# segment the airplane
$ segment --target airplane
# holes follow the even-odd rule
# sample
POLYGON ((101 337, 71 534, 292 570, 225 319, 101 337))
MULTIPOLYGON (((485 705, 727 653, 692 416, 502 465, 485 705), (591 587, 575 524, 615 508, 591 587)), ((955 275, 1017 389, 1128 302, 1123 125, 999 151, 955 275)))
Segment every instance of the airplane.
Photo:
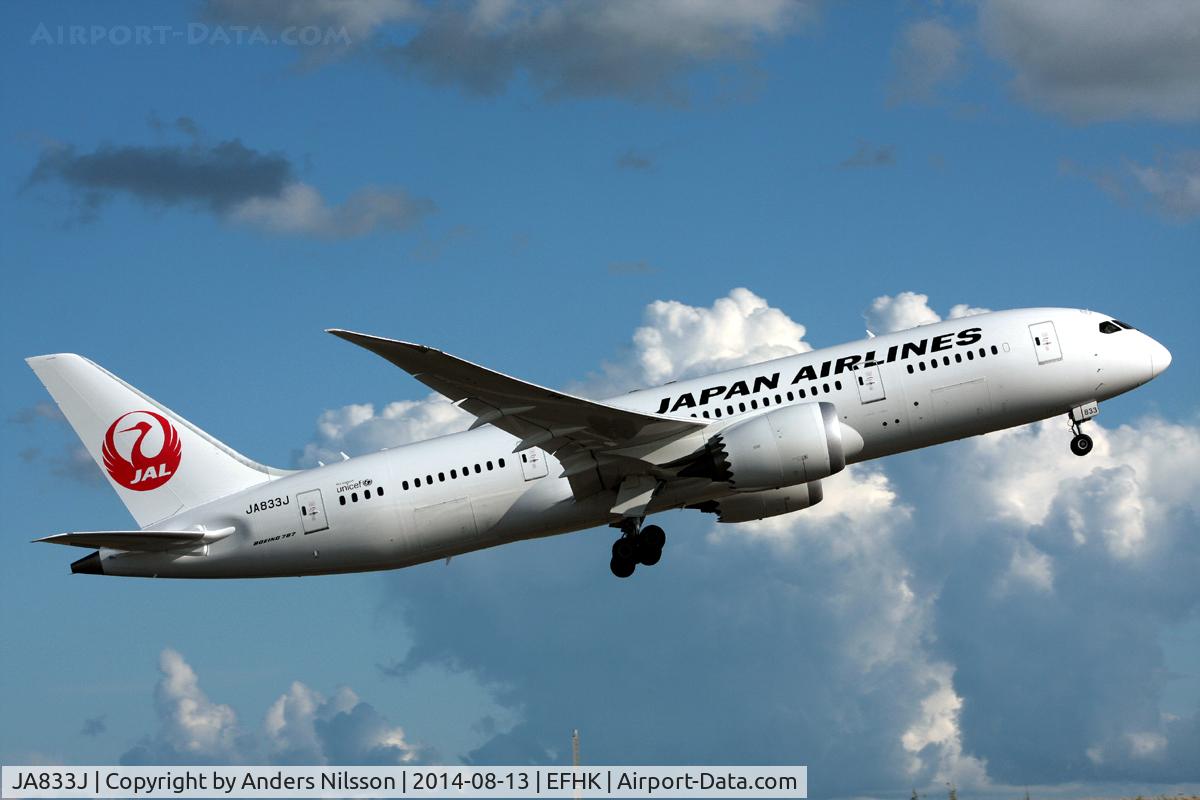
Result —
POLYGON ((1162 344, 1110 315, 1080 309, 1038 308, 984 313, 870 338, 595 401, 519 380, 429 347, 340 329, 327 331, 388 360, 474 417, 469 430, 298 471, 273 468, 251 461, 91 361, 70 353, 26 359, 140 527, 136 530, 67 532, 34 540, 95 550, 70 565, 73 573, 172 578, 238 578, 298 576, 395 569, 500 545, 608 525, 619 530, 608 566, 621 579, 659 562, 667 536, 660 526, 644 522, 652 514, 683 508, 715 514, 720 523, 738 523, 801 511, 823 499, 822 480, 853 464, 1066 414, 1073 453, 1085 457, 1093 443, 1081 427, 1099 413, 1098 403, 1139 387, 1168 368, 1172 356, 1162 344))

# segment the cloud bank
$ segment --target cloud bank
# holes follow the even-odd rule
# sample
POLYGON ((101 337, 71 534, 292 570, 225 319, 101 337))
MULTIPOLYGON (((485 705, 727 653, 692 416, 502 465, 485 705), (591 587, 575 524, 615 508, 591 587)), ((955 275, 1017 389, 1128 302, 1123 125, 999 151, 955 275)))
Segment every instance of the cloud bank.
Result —
POLYGON ((356 51, 400 74, 440 86, 452 86, 472 96, 495 96, 524 81, 545 100, 605 97, 640 103, 687 105, 693 93, 687 79, 708 67, 735 67, 749 62, 764 43, 786 36, 816 17, 816 3, 791 0, 665 0, 649 5, 631 0, 615 0, 598 5, 581 2, 497 2, 493 0, 439 4, 403 2, 340 3, 318 0, 288 4, 210 0, 204 6, 205 17, 218 23, 262 26, 271 30, 308 25, 347 31, 351 44, 318 51, 317 59, 329 60, 356 51))
POLYGON ((1012 86, 1017 95, 1036 107, 1080 121, 1146 117, 1175 122, 1200 118, 1200 53, 1196 32, 1200 23, 1200 6, 1189 0, 1165 0, 1151 4, 1132 4, 1114 0, 1066 0, 1050 3, 1033 0, 988 0, 979 7, 979 28, 986 46, 1015 70, 1012 86))
POLYGON ((294 682, 269 708, 260 727, 243 728, 233 707, 212 701, 201 688, 197 674, 180 653, 168 648, 160 653, 160 677, 154 694, 158 728, 121 756, 122 764, 194 764, 217 763, 341 764, 399 765, 413 763, 422 757, 423 749, 409 741, 403 729, 393 724, 348 688, 342 686, 329 698, 299 682, 294 682))
MULTIPOLYGON (((390 580, 386 604, 400 613, 414 645, 387 672, 401 676, 423 667, 469 672, 521 721, 465 757, 476 764, 560 761, 567 730, 583 728, 590 759, 598 761, 814 763, 813 796, 892 793, 913 786, 932 792, 948 782, 976 792, 1003 792, 1031 784, 1195 781, 1200 710, 1166 706, 1164 633, 1200 613, 1200 600, 1187 577, 1199 570, 1200 425, 1147 418, 1112 429, 1092 423, 1097 448, 1086 460, 1069 454, 1065 429, 1054 421, 984 436, 889 462, 856 465, 826 482, 825 502, 805 512, 732 527, 691 512, 662 515, 669 542, 662 564, 619 582, 607 573, 608 530, 514 545, 456 558, 449 568, 413 568, 390 580)), ((805 327, 748 290, 736 290, 706 307, 671 301, 652 303, 624 355, 588 382, 593 387, 655 382, 805 349, 805 327)), ((867 318, 881 332, 942 319, 922 293, 903 292, 873 300, 867 318)), ((961 303, 946 314, 955 318, 984 310, 961 303)))
POLYGON ((436 209, 432 201, 393 187, 368 187, 354 191, 342 203, 331 203, 316 188, 298 178, 293 163, 281 153, 258 151, 235 139, 209 144, 197 139, 186 145, 102 145, 90 152, 80 152, 73 145, 53 144, 44 147, 25 184, 27 188, 52 183, 64 187, 70 194, 78 221, 93 221, 103 207, 117 197, 128 197, 153 208, 184 208, 211 213, 223 221, 271 233, 326 238, 351 238, 378 232, 406 231, 418 225, 436 209))

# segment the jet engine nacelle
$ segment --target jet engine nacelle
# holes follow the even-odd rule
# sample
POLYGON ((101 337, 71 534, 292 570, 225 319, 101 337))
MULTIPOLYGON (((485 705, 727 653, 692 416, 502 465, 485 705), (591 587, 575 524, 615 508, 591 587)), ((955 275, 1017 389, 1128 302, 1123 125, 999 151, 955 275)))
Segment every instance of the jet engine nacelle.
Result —
POLYGON ((845 467, 847 457, 855 454, 864 446, 861 436, 851 428, 840 423, 834 404, 817 402, 779 408, 726 428, 710 442, 713 458, 727 474, 725 478, 737 492, 752 492, 810 483, 837 473, 845 467))
POLYGON ((695 507, 703 511, 717 514, 719 523, 736 523, 752 521, 802 510, 818 503, 823 499, 823 490, 820 481, 795 486, 756 492, 741 493, 703 503, 695 507))

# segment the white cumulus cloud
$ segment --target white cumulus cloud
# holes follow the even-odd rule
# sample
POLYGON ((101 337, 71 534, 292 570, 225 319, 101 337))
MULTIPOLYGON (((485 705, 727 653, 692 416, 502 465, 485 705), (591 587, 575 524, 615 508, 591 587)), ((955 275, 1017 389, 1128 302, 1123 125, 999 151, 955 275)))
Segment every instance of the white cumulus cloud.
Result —
POLYGON ((340 460, 342 451, 353 456, 465 430, 474 418, 462 411, 441 395, 431 394, 422 401, 392 401, 378 410, 371 403, 353 404, 323 412, 317 422, 316 438, 307 444, 296 458, 298 464, 312 466, 319 462, 329 463, 340 460))
MULTIPOLYGON (((877 334, 904 330, 941 321, 944 318, 929 306, 929 299, 927 295, 910 291, 903 291, 893 296, 883 295, 875 298, 864 315, 868 330, 877 334)), ((988 312, 991 309, 974 307, 964 304, 953 305, 945 318, 954 319, 988 312)))
POLYGON ((590 396, 614 395, 622 391, 659 385, 667 382, 809 351, 812 347, 804 341, 805 327, 749 289, 736 287, 726 297, 717 298, 710 307, 694 306, 672 300, 658 300, 647 306, 642 324, 634 333, 631 346, 622 359, 604 365, 602 372, 576 388, 590 396))
POLYGON ((159 725, 158 731, 145 739, 122 758, 122 763, 193 763, 241 761, 240 732, 236 714, 230 706, 211 701, 200 687, 196 673, 178 652, 169 648, 162 651, 159 661, 160 678, 155 691, 155 704, 159 725))
POLYGON ((240 725, 233 707, 211 701, 201 689, 196 673, 179 652, 168 648, 160 655, 160 677, 154 694, 159 730, 147 736, 120 758, 124 764, 252 763, 333 764, 401 764, 414 762, 423 754, 421 747, 410 742, 402 728, 393 724, 346 686, 327 698, 297 680, 269 708, 260 727, 248 730, 240 725))

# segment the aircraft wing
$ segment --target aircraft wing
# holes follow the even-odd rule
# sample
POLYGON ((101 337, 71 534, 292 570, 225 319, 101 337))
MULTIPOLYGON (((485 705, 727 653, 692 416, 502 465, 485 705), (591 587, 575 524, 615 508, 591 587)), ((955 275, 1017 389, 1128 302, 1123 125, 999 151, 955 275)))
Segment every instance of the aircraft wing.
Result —
POLYGON ((517 379, 426 346, 331 328, 328 332, 380 355, 452 401, 477 418, 472 427, 491 424, 521 439, 514 452, 537 446, 554 453, 565 463, 570 456, 582 452, 625 450, 676 438, 704 429, 705 421, 633 411, 578 397, 517 379))
POLYGON ((32 541, 82 547, 92 549, 99 548, 143 552, 156 552, 175 549, 191 548, 217 541, 235 531, 233 527, 216 531, 96 531, 63 533, 37 539, 32 541))

